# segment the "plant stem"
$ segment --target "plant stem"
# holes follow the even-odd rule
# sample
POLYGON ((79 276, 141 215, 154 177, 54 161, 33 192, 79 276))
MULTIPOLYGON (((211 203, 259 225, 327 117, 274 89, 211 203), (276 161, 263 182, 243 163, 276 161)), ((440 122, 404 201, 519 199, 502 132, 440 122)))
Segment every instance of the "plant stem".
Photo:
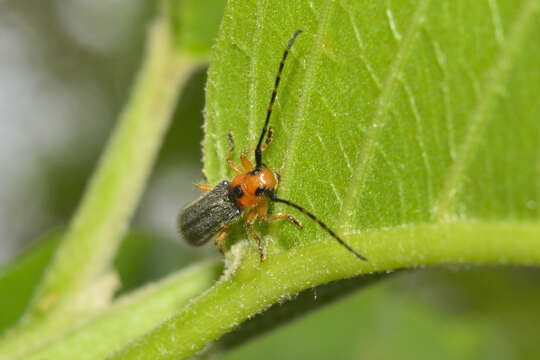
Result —
POLYGON ((100 359, 125 345, 135 338, 143 334, 179 310, 186 302, 200 294, 214 283, 222 271, 222 261, 214 259, 209 261, 205 261, 189 267, 158 282, 121 297, 115 301, 102 313, 78 329, 47 345, 32 354, 25 355, 25 359, 50 359, 61 360, 76 359, 80 360, 100 359))
POLYGON ((336 244, 321 242, 291 249, 285 252, 269 254, 266 262, 259 264, 254 249, 248 251, 241 266, 232 278, 224 279, 196 301, 187 306, 184 310, 117 354, 111 359, 182 359, 197 352, 245 320, 264 310, 281 299, 286 299, 305 289, 336 280, 361 274, 428 265, 466 263, 539 265, 540 261, 539 223, 525 223, 458 222, 439 224, 420 224, 349 235, 348 239, 355 247, 365 252, 370 262, 359 261, 336 244))
POLYGON ((116 275, 112 273, 111 263, 139 200, 168 126, 180 89, 201 61, 181 55, 172 39, 166 16, 162 15, 151 28, 143 63, 131 95, 121 115, 117 126, 89 184, 79 207, 27 311, 19 325, 8 333, 0 345, 0 359, 5 354, 10 354, 10 358, 19 351, 37 346, 50 340, 72 327, 83 322, 88 316, 109 302, 116 288, 116 275))

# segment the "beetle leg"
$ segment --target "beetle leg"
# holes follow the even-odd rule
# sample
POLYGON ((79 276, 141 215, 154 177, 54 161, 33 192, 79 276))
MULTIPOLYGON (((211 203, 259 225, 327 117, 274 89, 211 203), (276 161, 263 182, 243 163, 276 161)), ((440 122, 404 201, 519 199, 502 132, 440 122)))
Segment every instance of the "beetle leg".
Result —
POLYGON ((243 173, 245 172, 241 170, 241 168, 230 160, 227 160, 228 165, 229 165, 238 176, 243 173))
POLYGON ((243 173, 243 172, 240 167, 233 162, 231 160, 234 149, 235 148, 233 135, 231 131, 229 129, 228 133, 229 143, 229 150, 227 155, 226 160, 228 164, 233 170, 237 175, 239 175, 243 173))
POLYGON ((302 229, 302 224, 295 218, 292 215, 284 213, 278 213, 268 218, 267 215, 267 210, 268 206, 267 202, 262 201, 264 202, 260 202, 257 208, 259 217, 264 221, 269 223, 274 221, 283 219, 287 219, 294 224, 297 228, 302 229))
POLYGON ((258 250, 260 255, 260 260, 262 263, 265 259, 265 257, 260 239, 253 228, 253 224, 255 220, 257 213, 257 209, 253 208, 250 212, 247 217, 246 222, 247 229, 250 234, 256 241, 258 246, 258 250))
POLYGON ((263 151, 271 144, 273 136, 273 127, 269 126, 267 137, 264 144, 262 145, 261 150, 263 151))
POLYGON ((270 222, 287 218, 288 220, 294 224, 297 228, 302 229, 303 227, 301 223, 295 218, 292 215, 284 213, 278 213, 265 220, 268 222, 270 222))
POLYGON ((198 183, 194 185, 198 188, 198 189, 202 191, 207 192, 211 191, 214 188, 211 185, 198 183))
MULTIPOLYGON (((268 130, 267 136, 265 142, 261 147, 261 151, 262 151, 266 150, 271 143, 273 138, 273 127, 270 126, 268 130)), ((252 152, 256 150, 256 148, 251 148, 249 149, 244 151, 245 154, 252 152)))
POLYGON ((249 172, 253 171, 254 168, 253 165, 246 155, 251 151, 254 151, 254 149, 249 149, 241 153, 240 157, 242 164, 247 172, 249 172))
MULTIPOLYGON (((251 148, 242 152, 241 157, 240 155, 241 161, 242 163, 247 172, 253 171, 254 168, 252 163, 251 162, 247 157, 247 156, 250 152, 254 152, 257 148, 251 148)), ((266 149, 270 144, 272 140, 273 133, 273 129, 271 126, 268 131, 268 134, 265 143, 261 146, 261 151, 267 150, 266 149)))
POLYGON ((206 182, 208 178, 206 169, 204 168, 202 168, 201 172, 203 173, 203 177, 205 182, 206 182))
POLYGON ((262 201, 258 203, 257 207, 257 211, 258 215, 261 219, 261 220, 266 222, 267 220, 267 210, 268 208, 267 201, 262 201))
POLYGON ((222 242, 226 236, 227 236, 230 231, 230 226, 225 226, 218 235, 215 240, 215 245, 218 250, 223 254, 224 253, 223 244, 222 242))

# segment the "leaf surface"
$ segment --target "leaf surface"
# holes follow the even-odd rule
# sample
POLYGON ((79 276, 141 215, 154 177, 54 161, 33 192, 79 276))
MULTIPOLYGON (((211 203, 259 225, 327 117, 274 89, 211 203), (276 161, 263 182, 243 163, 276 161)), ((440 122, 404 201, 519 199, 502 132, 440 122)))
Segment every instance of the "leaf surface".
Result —
MULTIPOLYGON (((278 195, 308 208, 370 260, 366 262, 359 261, 310 220, 298 213, 305 226, 301 232, 289 223, 259 224, 258 233, 263 237, 267 260, 259 264, 255 242, 243 242, 248 237, 240 225, 227 237, 233 245, 227 255, 229 266, 225 276, 212 288, 172 318, 117 354, 114 359, 174 359, 190 356, 252 316, 311 287, 365 273, 388 271, 400 268, 451 263, 493 263, 540 264, 540 228, 538 206, 540 185, 539 128, 540 46, 539 0, 504 0, 436 2, 427 0, 374 2, 351 0, 302 1, 296 0, 279 2, 231 0, 228 4, 209 68, 206 112, 205 165, 211 185, 234 176, 225 161, 228 148, 227 130, 232 130, 236 140, 235 161, 241 150, 254 147, 260 134, 281 56, 289 39, 298 28, 304 31, 297 39, 286 63, 271 122, 275 130, 273 143, 264 155, 264 163, 282 175, 278 195)), ((291 210, 280 205, 271 207, 271 213, 291 210)))
MULTIPOLYGON (((538 220, 539 167, 538 163, 540 107, 536 88, 540 86, 538 1, 516 1, 446 2, 422 1, 364 2, 343 0, 314 2, 230 2, 210 70, 208 87, 205 161, 212 184, 233 175, 224 161, 228 147, 227 130, 232 130, 239 150, 255 146, 263 124, 278 65, 288 40, 296 29, 304 30, 295 43, 286 64, 271 121, 275 131, 273 143, 264 155, 264 162, 281 174, 279 196, 304 205, 349 239, 360 239, 362 232, 405 225, 446 223, 476 220, 514 222, 538 220)), ((310 242, 333 240, 308 219, 299 215, 305 226, 302 232, 287 224, 274 225, 262 230, 275 240, 268 245, 279 251, 310 242)), ((370 257, 369 250, 360 240, 353 242, 370 257)), ((279 205, 272 212, 291 210, 279 205)))

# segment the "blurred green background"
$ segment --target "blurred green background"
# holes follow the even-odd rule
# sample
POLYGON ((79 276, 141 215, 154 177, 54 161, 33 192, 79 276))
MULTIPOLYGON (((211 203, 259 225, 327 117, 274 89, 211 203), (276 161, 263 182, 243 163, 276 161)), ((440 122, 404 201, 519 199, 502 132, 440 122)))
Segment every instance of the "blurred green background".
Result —
MULTIPOLYGON (((8 0, 0 3, 0 164, 2 170, 0 204, 0 264, 6 264, 19 254, 34 267, 34 278, 27 274, 26 287, 15 281, 16 290, 3 298, 0 320, 0 330, 15 321, 25 305, 19 300, 26 297, 55 246, 56 235, 37 243, 41 235, 67 224, 126 97, 141 59, 146 27, 156 12, 155 2, 139 0, 70 1, 8 0)), ((538 335, 540 315, 540 272, 535 269, 499 267, 467 268, 424 269, 393 274, 343 299, 222 354, 214 352, 207 356, 230 359, 505 359, 536 359, 539 355, 538 335)), ((206 67, 193 74, 179 101, 172 125, 128 236, 116 261, 125 292, 216 252, 212 246, 193 248, 186 245, 176 235, 176 214, 182 205, 199 195, 193 184, 201 178, 201 148, 206 67)), ((317 289, 312 289, 313 301, 317 303, 317 289)), ((5 286, 0 293, 8 294, 5 286)))

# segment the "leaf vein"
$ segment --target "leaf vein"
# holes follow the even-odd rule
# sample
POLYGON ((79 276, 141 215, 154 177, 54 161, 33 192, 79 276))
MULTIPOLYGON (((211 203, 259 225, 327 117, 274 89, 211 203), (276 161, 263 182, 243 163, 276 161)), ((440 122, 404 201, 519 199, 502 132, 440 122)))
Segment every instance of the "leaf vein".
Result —
POLYGON ((420 148, 422 158, 427 175, 428 197, 428 204, 433 204, 433 181, 434 175, 433 171, 426 148, 424 141, 424 130, 422 124, 422 119, 415 101, 412 91, 405 81, 403 81, 402 84, 405 91, 407 95, 409 105, 413 113, 418 133, 416 139, 420 148))
POLYGON ((361 52, 360 56, 360 60, 362 61, 371 77, 378 89, 380 90, 382 86, 379 79, 376 74, 371 65, 362 52, 364 51, 364 46, 363 41, 360 35, 360 31, 359 31, 353 16, 352 16, 350 12, 348 14, 349 20, 353 29, 358 46, 361 52))
POLYGON ((351 223, 354 201, 363 190, 365 185, 368 170, 374 154, 377 144, 376 140, 380 135, 387 120, 387 113, 391 103, 391 99, 414 42, 424 20, 424 16, 429 4, 429 0, 425 0, 419 2, 410 25, 405 35, 404 39, 400 43, 395 57, 393 62, 390 66, 389 73, 386 78, 376 107, 373 123, 367 132, 363 147, 357 155, 356 167, 355 172, 345 199, 343 209, 339 217, 341 220, 339 228, 350 227, 351 223))
POLYGON ((257 12, 255 30, 253 37, 253 50, 250 52, 254 55, 251 56, 249 74, 250 84, 248 92, 249 115, 248 128, 248 136, 250 140, 250 143, 256 141, 256 130, 260 125, 257 116, 256 101, 255 101, 257 94, 257 78, 256 74, 257 70, 257 59, 260 53, 261 43, 260 37, 262 30, 262 19, 264 19, 263 12, 263 8, 261 5, 261 1, 256 1, 256 6, 257 12))
POLYGON ((495 0, 489 0, 488 2, 490 10, 491 17, 493 23, 495 36, 498 44, 501 45, 504 43, 504 31, 502 26, 500 13, 498 7, 497 1, 495 0))
POLYGON ((451 213, 454 209, 457 195, 461 188, 465 174, 479 142, 478 138, 489 119, 487 115, 497 95, 503 91, 503 83, 512 66, 512 62, 521 42, 526 35, 538 6, 536 0, 528 0, 521 8, 510 29, 509 35, 504 45, 499 51, 493 65, 488 71, 484 83, 482 94, 471 114, 469 123, 463 141, 459 146, 456 158, 450 167, 445 182, 437 199, 432 209, 433 218, 437 221, 448 221, 451 213))
MULTIPOLYGON (((289 173, 285 176, 282 176, 282 184, 287 181, 286 178, 291 178, 294 171, 292 167, 295 158, 294 153, 297 149, 297 143, 301 133, 302 126, 305 120, 305 112, 307 104, 310 99, 310 94, 314 89, 312 85, 313 78, 313 74, 317 65, 317 60, 322 50, 323 35, 326 30, 329 20, 332 0, 327 0, 322 14, 321 19, 312 47, 311 52, 306 60, 306 68, 304 80, 302 84, 300 97, 292 129, 289 133, 288 145, 285 152, 284 160, 282 166, 282 174, 289 173)), ((288 187, 281 185, 281 196, 287 196, 288 187)))
POLYGON ((438 42, 435 41, 433 44, 436 55, 437 62, 440 68, 443 75, 443 81, 441 87, 443 98, 443 103, 444 113, 446 121, 447 139, 450 155, 450 159, 455 160, 456 150, 455 129, 454 124, 453 117, 451 109, 450 100, 450 90, 448 70, 446 60, 446 56, 442 50, 438 42))
POLYGON ((406 198, 404 189, 405 187, 401 176, 399 171, 394 162, 392 162, 387 154, 382 147, 378 147, 378 150, 381 154, 383 159, 388 165, 391 171, 394 178, 395 178, 398 190, 399 195, 400 207, 400 221, 402 224, 405 220, 405 204, 406 198))
POLYGON ((349 158, 345 150, 342 142, 341 137, 337 136, 337 139, 341 152, 342 153, 345 160, 345 162, 349 171, 351 175, 355 172, 354 171, 349 158))

